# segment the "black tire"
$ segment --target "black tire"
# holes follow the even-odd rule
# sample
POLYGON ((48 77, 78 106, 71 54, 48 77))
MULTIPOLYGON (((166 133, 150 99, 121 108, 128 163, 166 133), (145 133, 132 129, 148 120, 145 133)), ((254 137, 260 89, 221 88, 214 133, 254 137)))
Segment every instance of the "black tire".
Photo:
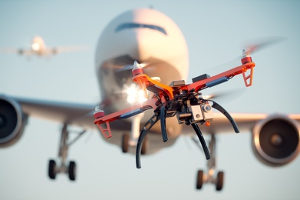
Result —
POLYGON ((217 191, 221 191, 223 187, 224 181, 224 172, 223 171, 219 171, 217 175, 216 184, 216 189, 217 191))
POLYGON ((123 153, 127 153, 129 149, 129 138, 130 140, 129 134, 123 134, 122 137, 121 143, 122 141, 121 145, 122 151, 123 153))
POLYGON ((70 161, 68 169, 68 174, 69 178, 71 181, 75 181, 76 179, 76 163, 74 161, 70 161))
POLYGON ((202 188, 204 181, 204 174, 203 170, 198 170, 197 174, 196 183, 196 189, 199 190, 202 188))
POLYGON ((141 155, 143 155, 147 154, 148 144, 148 137, 146 136, 145 135, 144 139, 141 150, 141 155))
POLYGON ((55 179, 56 177, 56 164, 55 160, 49 160, 48 167, 48 175, 50 179, 55 179))

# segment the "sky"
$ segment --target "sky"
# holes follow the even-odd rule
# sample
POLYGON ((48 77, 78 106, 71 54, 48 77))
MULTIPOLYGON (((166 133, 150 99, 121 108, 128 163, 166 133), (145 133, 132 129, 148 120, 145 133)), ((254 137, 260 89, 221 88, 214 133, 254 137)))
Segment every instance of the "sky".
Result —
MULTIPOLYGON (((300 71, 299 61, 300 43, 300 12, 300 2, 291 0, 266 0, 244 1, 231 0, 193 1, 142 1, 138 0, 126 1, 69 1, 1 0, 0 5, 0 47, 29 47, 32 36, 41 35, 48 46, 69 45, 83 45, 89 47, 86 51, 62 54, 49 58, 26 57, 10 54, 0 54, 0 94, 79 103, 94 103, 99 101, 100 96, 95 74, 94 57, 96 45, 101 32, 111 19, 130 9, 152 7, 171 17, 184 33, 189 50, 190 70, 187 82, 191 82, 192 78, 203 73, 214 74, 235 66, 239 62, 228 62, 240 55, 244 44, 252 41, 281 36, 284 40, 253 55, 253 59, 256 63, 253 86, 246 89, 240 76, 207 92, 228 91, 243 88, 241 93, 220 101, 229 112, 274 113, 300 113, 298 83, 300 71)), ((220 134, 217 138, 217 168, 225 171, 225 184, 222 192, 216 192, 213 185, 205 185, 201 191, 195 190, 196 171, 206 166, 203 153, 186 137, 180 137, 172 147, 163 150, 156 154, 142 158, 143 169, 139 170, 135 169, 135 156, 122 154, 119 147, 108 144, 98 136, 96 131, 91 131, 70 148, 69 160, 76 160, 78 167, 78 181, 70 182, 65 175, 59 175, 55 181, 49 180, 47 176, 48 159, 56 158, 61 124, 31 118, 19 143, 7 148, 0 149, 0 199, 18 200, 23 199, 144 199, 292 199, 299 199, 300 159, 280 168, 274 168, 263 165, 255 157, 251 148, 251 131, 238 134, 220 134)))

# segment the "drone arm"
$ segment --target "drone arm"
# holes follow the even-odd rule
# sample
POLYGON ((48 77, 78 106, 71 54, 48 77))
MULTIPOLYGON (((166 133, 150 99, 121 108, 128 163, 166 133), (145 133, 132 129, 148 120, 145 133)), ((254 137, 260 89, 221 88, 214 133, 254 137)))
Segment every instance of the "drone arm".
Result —
POLYGON ((146 110, 153 108, 154 110, 157 106, 156 105, 157 99, 158 98, 154 97, 153 98, 145 102, 141 105, 137 105, 123 110, 106 115, 105 115, 101 117, 97 117, 97 113, 94 114, 95 119, 94 122, 98 127, 100 131, 106 139, 111 137, 111 131, 110 129, 109 122, 114 121, 118 119, 122 119, 131 117, 145 111, 146 110), (102 124, 106 123, 106 128, 104 128, 103 129, 102 124))
POLYGON ((158 93, 166 93, 170 100, 174 98, 173 92, 173 88, 167 85, 161 83, 157 81, 152 79, 148 76, 147 75, 142 73, 142 74, 137 75, 133 77, 133 81, 137 83, 141 88, 145 90, 145 88, 148 90, 157 94, 158 93))
POLYGON ((253 68, 255 67, 255 63, 253 62, 249 62, 242 65, 229 70, 206 79, 200 80, 193 83, 187 86, 188 90, 191 91, 193 90, 197 92, 198 91, 203 89, 207 87, 212 87, 219 84, 224 82, 235 76, 240 74, 243 73, 243 76, 245 84, 247 87, 251 85, 252 84, 253 68), (251 70, 250 73, 251 74, 247 76, 246 77, 245 72, 250 69, 251 70), (250 82, 249 83, 247 82, 250 78, 250 82))

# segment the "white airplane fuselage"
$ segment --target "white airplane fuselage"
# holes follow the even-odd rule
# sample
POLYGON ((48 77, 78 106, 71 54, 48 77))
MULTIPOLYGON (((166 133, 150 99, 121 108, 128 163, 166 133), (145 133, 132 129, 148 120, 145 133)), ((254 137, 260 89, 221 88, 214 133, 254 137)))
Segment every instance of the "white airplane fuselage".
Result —
MULTIPOLYGON (((175 80, 186 80, 188 72, 189 61, 188 60, 188 49, 183 35, 179 28, 170 18, 158 11, 151 9, 137 9, 135 10, 127 11, 113 19, 106 27, 103 31, 99 39, 95 56, 95 61, 96 73, 100 87, 101 95, 103 102, 105 113, 115 112, 125 108, 131 106, 126 100, 126 94, 124 94, 124 89, 133 84, 131 70, 119 70, 124 67, 133 64, 134 60, 147 65, 144 69, 144 72, 151 77, 159 77, 161 82, 165 84, 169 84, 175 80)), ((181 128, 174 117, 167 120, 168 125, 167 130, 170 137, 180 134, 181 128)), ((126 122, 119 121, 111 124, 112 126, 124 132, 130 128, 126 122)), ((141 125, 152 116, 153 111, 147 111, 141 121, 141 125)), ((117 136, 122 134, 116 134, 109 142, 120 144, 120 138, 117 136)), ((152 132, 160 132, 159 126, 153 126, 152 132)), ((127 119, 127 123, 131 123, 131 119, 127 119)))
POLYGON ((46 55, 48 53, 47 50, 44 40, 40 37, 39 36, 35 36, 32 40, 31 48, 32 52, 38 55, 46 55))

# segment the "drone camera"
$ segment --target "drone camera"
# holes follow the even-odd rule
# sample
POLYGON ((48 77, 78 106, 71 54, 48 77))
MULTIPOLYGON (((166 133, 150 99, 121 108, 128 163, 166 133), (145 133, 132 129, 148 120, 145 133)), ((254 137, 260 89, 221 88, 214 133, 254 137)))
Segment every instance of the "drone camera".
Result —
POLYGON ((193 114, 193 120, 194 122, 198 122, 204 120, 204 117, 201 106, 197 105, 193 105, 195 106, 191 106, 192 116, 193 114))

